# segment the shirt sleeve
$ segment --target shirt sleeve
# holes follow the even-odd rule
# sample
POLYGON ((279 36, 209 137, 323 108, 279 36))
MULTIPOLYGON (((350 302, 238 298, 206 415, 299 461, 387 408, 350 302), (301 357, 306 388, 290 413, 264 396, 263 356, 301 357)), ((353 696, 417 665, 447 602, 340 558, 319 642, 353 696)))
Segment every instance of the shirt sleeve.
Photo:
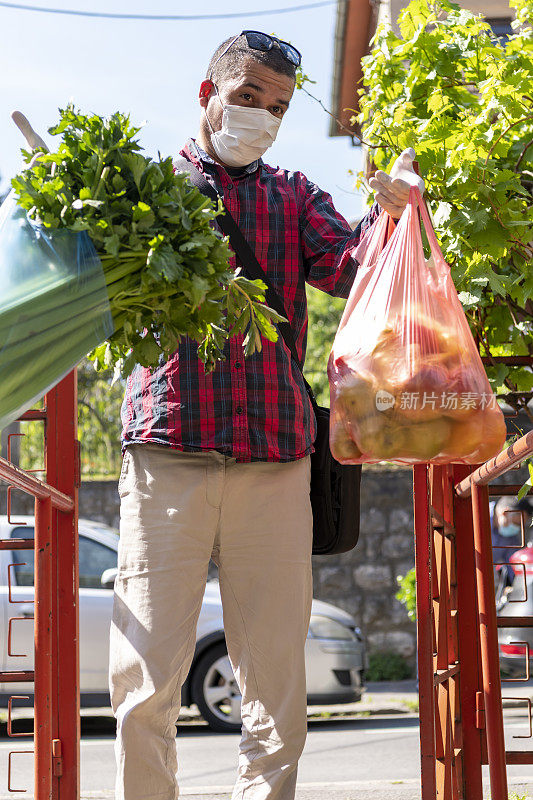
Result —
POLYGON ((367 230, 379 216, 380 210, 378 204, 374 203, 368 212, 353 231, 343 216, 336 211, 331 196, 307 180, 304 204, 300 219, 301 243, 307 283, 333 296, 347 298, 357 271, 358 263, 353 257, 353 253, 367 230))

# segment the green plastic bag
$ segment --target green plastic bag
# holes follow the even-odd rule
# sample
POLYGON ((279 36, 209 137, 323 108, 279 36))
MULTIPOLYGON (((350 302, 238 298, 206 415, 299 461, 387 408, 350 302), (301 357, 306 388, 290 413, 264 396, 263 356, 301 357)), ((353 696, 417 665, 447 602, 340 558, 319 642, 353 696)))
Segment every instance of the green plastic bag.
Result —
POLYGON ((92 242, 86 232, 47 229, 31 220, 18 204, 12 191, 0 208, 0 429, 14 421, 69 372, 89 352, 113 333, 113 324, 102 266, 92 242))

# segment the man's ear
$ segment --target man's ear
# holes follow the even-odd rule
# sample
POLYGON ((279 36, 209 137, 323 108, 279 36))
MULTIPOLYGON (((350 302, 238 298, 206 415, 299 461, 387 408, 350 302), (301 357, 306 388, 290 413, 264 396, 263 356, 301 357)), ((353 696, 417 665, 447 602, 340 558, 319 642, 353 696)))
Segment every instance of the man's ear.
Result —
POLYGON ((213 82, 209 80, 203 80, 200 86, 199 97, 200 105, 204 108, 206 108, 209 101, 209 99, 214 88, 213 82))

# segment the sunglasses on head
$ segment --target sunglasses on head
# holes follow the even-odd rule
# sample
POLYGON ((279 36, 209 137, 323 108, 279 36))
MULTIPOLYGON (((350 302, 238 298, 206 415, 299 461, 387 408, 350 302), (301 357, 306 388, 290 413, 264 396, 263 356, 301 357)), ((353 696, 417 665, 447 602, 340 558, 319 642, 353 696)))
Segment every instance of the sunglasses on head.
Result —
POLYGON ((296 67, 300 66, 301 62, 301 53, 293 46, 287 42, 280 40, 276 37, 259 31, 251 30, 244 30, 232 39, 232 40, 216 60, 211 69, 211 76, 214 68, 220 59, 225 55, 240 36, 245 35, 246 37, 248 46, 252 49, 263 51, 269 51, 275 46, 279 47, 280 51, 284 58, 296 67))

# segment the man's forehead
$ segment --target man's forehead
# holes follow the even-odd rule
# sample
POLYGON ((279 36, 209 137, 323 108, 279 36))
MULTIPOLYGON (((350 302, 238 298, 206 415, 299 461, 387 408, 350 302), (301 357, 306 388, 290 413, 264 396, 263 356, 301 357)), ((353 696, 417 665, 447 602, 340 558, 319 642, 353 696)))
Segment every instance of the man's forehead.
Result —
POLYGON ((252 59, 246 59, 240 64, 235 73, 228 82, 233 86, 238 86, 247 84, 254 85, 262 89, 270 91, 274 90, 278 92, 280 98, 288 102, 291 98, 295 87, 295 80, 289 76, 279 73, 270 68, 258 63, 252 59))

